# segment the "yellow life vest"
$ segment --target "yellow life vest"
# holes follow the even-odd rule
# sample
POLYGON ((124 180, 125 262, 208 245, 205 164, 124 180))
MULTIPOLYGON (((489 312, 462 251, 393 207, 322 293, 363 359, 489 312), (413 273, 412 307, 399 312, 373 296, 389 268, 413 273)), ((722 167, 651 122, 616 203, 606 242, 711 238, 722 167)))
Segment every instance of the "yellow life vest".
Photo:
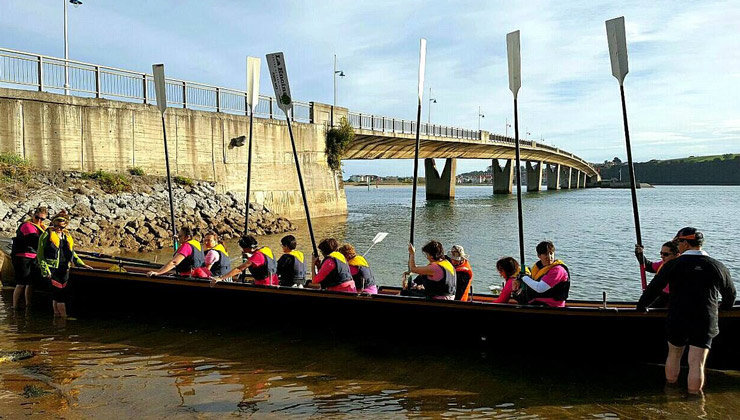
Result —
POLYGON ((296 259, 302 263, 304 262, 304 254, 300 251, 296 250, 292 250, 287 254, 294 256, 296 259))
POLYGON ((455 270, 451 263, 447 260, 445 259, 441 261, 434 261, 433 263, 438 265, 445 269, 450 275, 455 276, 455 270))
POLYGON ((541 268, 536 264, 531 268, 532 277, 534 280, 538 280, 542 277, 552 268, 559 265, 562 266, 566 266, 562 260, 555 260, 550 264, 541 268))
MULTIPOLYGON (((60 237, 57 231, 53 230, 49 232, 49 240, 55 245, 58 249, 60 245, 60 237)), ((72 237, 67 230, 62 230, 69 245, 70 251, 73 251, 74 242, 72 237)))
POLYGON ((330 255, 328 256, 334 258, 345 264, 347 264, 347 261, 343 254, 340 253, 336 251, 333 252, 329 254, 330 255))
POLYGON ((354 266, 369 267, 369 265, 366 259, 362 256, 356 255, 356 256, 349 260, 348 263, 349 265, 354 266))
POLYGON ((229 255, 228 253, 222 244, 219 244, 214 247, 209 249, 208 251, 213 250, 219 251, 228 257, 229 255))

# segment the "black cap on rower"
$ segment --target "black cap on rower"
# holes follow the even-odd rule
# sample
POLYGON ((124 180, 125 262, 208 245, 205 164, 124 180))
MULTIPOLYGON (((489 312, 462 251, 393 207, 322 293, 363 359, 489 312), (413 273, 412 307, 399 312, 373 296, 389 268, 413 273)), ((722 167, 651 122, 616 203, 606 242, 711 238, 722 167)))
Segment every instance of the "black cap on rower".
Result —
POLYGON ((256 239, 252 235, 248 235, 240 238, 239 242, 238 240, 238 245, 243 249, 254 249, 258 247, 258 243, 256 239))

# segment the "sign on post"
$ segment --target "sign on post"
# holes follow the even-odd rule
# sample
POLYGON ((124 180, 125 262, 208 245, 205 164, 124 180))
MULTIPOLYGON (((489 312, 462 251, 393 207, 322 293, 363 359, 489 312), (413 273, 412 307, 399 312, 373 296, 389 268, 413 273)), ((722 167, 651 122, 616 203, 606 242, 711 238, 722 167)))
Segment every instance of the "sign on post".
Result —
POLYGON ((154 78, 156 98, 157 102, 157 106, 162 114, 163 116, 167 108, 166 85, 165 75, 164 68, 164 64, 155 64, 152 66, 154 78))
POLYGON ((426 39, 422 38, 421 37, 420 44, 419 72, 418 79, 418 98, 420 104, 423 97, 424 84, 425 70, 426 48, 426 39))
POLYGON ((507 34, 506 38, 507 44, 508 69, 509 77, 509 87, 513 94, 515 99, 517 98, 518 92, 521 86, 521 68, 520 45, 520 31, 518 30, 507 34))
POLYGON ((260 70, 261 62, 259 58, 255 57, 247 57, 247 104, 249 108, 253 110, 257 106, 259 99, 259 92, 260 70))
POLYGON ((277 99, 278 105, 287 115, 292 106, 292 99, 284 57, 282 52, 266 54, 267 63, 271 76, 272 83, 275 93, 277 99))
POLYGON ((624 79, 628 71, 628 61, 625 28, 624 17, 619 17, 606 21, 606 27, 611 64, 613 76, 619 81, 620 85, 623 84, 624 79))

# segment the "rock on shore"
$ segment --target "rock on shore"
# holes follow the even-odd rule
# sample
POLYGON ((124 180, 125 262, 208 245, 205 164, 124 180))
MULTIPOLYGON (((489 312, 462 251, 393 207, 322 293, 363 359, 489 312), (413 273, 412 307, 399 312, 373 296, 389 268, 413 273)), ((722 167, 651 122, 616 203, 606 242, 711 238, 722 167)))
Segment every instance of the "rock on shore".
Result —
MULTIPOLYGON (((88 178, 77 172, 36 172, 27 182, 4 186, 0 200, 0 236, 12 237, 21 221, 27 219, 29 212, 40 205, 48 206, 51 216, 62 209, 66 209, 72 217, 69 228, 78 247, 98 249, 109 252, 121 249, 143 252, 171 246, 171 231, 168 195, 165 178, 149 176, 130 176, 131 192, 105 193, 97 180, 88 178)), ((193 181, 191 185, 173 185, 176 225, 193 227, 199 236, 212 229, 224 239, 239 237, 243 233, 245 206, 243 194, 217 193, 212 182, 193 181)), ((278 215, 261 205, 252 203, 250 207, 250 233, 258 235, 278 233, 295 230, 294 225, 287 219, 278 215)))

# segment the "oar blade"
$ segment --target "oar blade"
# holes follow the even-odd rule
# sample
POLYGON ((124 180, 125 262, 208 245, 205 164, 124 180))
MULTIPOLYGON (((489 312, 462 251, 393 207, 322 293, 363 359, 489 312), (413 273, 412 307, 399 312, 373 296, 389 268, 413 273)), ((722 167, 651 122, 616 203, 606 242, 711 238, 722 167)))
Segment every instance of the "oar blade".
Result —
POLYGON ((249 108, 253 110, 257 106, 259 98, 260 68, 261 60, 256 57, 247 57, 247 104, 249 108))
POLYGON ((624 16, 612 19, 606 21, 606 27, 611 64, 613 76, 622 84, 628 72, 628 59, 624 16))
POLYGON ((420 44, 419 69, 418 80, 418 100, 420 104, 423 97, 424 83, 425 73, 426 51, 426 39, 421 37, 420 44))
POLYGON ((162 114, 164 114, 167 107, 166 86, 165 73, 164 68, 164 64, 154 64, 152 67, 154 77, 157 106, 162 114))
POLYGON ((518 92, 521 86, 521 67, 520 44, 520 31, 518 30, 507 34, 506 38, 507 46, 508 69, 509 77, 509 87, 514 96, 515 100, 517 98, 518 92))
POLYGON ((372 244, 376 244, 382 241, 387 237, 388 233, 386 232, 379 232, 374 238, 372 242, 374 243, 372 244))
POLYGON ((266 54, 267 62, 271 77, 272 83, 279 108, 283 110, 287 115, 292 106, 292 98, 290 90, 286 66, 283 53, 281 52, 266 54))

